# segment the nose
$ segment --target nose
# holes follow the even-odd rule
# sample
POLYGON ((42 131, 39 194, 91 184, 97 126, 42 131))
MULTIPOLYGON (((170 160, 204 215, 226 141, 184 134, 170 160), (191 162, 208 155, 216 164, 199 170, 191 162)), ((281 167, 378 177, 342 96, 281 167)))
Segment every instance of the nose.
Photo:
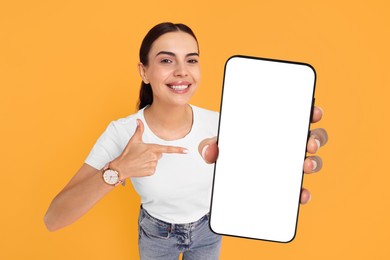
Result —
POLYGON ((174 72, 174 76, 183 77, 188 75, 188 73, 187 69, 186 64, 182 63, 183 62, 178 62, 176 65, 176 67, 174 72))

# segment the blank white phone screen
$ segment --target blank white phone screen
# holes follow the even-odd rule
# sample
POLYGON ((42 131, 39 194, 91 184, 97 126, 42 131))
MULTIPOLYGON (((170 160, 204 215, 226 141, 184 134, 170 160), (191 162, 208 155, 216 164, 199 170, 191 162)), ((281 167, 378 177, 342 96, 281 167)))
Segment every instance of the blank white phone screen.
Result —
POLYGON ((308 64, 241 56, 233 56, 226 62, 223 87, 218 138, 219 154, 215 167, 211 207, 210 227, 215 233, 234 236, 281 242, 289 242, 295 238, 299 206, 299 200, 303 177, 303 165, 306 154, 306 147, 314 98, 314 92, 316 76, 314 69, 308 64))

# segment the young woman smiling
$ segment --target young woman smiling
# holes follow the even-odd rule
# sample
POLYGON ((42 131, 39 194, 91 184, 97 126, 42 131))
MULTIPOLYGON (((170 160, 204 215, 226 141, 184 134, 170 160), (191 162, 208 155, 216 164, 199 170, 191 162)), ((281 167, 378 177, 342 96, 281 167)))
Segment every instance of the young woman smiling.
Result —
MULTIPOLYGON (((152 28, 145 37, 140 48, 140 61, 138 68, 142 80, 138 112, 125 118, 111 122, 105 131, 98 140, 80 169, 60 193, 53 200, 45 216, 45 222, 48 229, 54 231, 72 223, 86 213, 96 203, 119 184, 129 178, 141 199, 139 221, 139 246, 141 259, 177 259, 182 252, 185 260, 198 259, 218 259, 222 237, 210 231, 208 222, 213 174, 213 166, 218 154, 216 139, 219 114, 214 112, 188 104, 200 81, 199 47, 196 37, 190 28, 183 24, 161 23, 152 28)), ((314 129, 307 148, 308 152, 315 153, 327 140, 326 130, 314 129)), ((309 173, 321 170, 321 159, 317 156, 311 156, 305 159, 304 172, 309 173)), ((322 109, 315 108, 313 122, 319 121, 322 116, 322 109)), ((301 196, 301 204, 310 200, 310 193, 304 189, 301 196)))

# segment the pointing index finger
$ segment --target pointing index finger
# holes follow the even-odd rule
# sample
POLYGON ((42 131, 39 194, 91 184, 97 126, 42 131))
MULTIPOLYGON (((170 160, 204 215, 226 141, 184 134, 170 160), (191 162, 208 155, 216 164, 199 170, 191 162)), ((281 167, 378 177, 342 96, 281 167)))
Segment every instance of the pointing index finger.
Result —
POLYGON ((188 149, 181 147, 173 146, 157 145, 158 144, 154 145, 155 149, 156 152, 165 153, 173 153, 186 154, 188 153, 188 149))

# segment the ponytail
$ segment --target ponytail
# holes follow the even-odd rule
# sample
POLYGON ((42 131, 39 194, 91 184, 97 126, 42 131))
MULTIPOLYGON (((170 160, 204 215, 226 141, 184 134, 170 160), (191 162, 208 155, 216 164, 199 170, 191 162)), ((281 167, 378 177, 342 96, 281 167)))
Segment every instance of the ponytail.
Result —
POLYGON ((153 94, 152 89, 150 84, 146 84, 142 81, 139 95, 138 108, 139 110, 147 106, 147 105, 151 105, 153 101, 153 94))

